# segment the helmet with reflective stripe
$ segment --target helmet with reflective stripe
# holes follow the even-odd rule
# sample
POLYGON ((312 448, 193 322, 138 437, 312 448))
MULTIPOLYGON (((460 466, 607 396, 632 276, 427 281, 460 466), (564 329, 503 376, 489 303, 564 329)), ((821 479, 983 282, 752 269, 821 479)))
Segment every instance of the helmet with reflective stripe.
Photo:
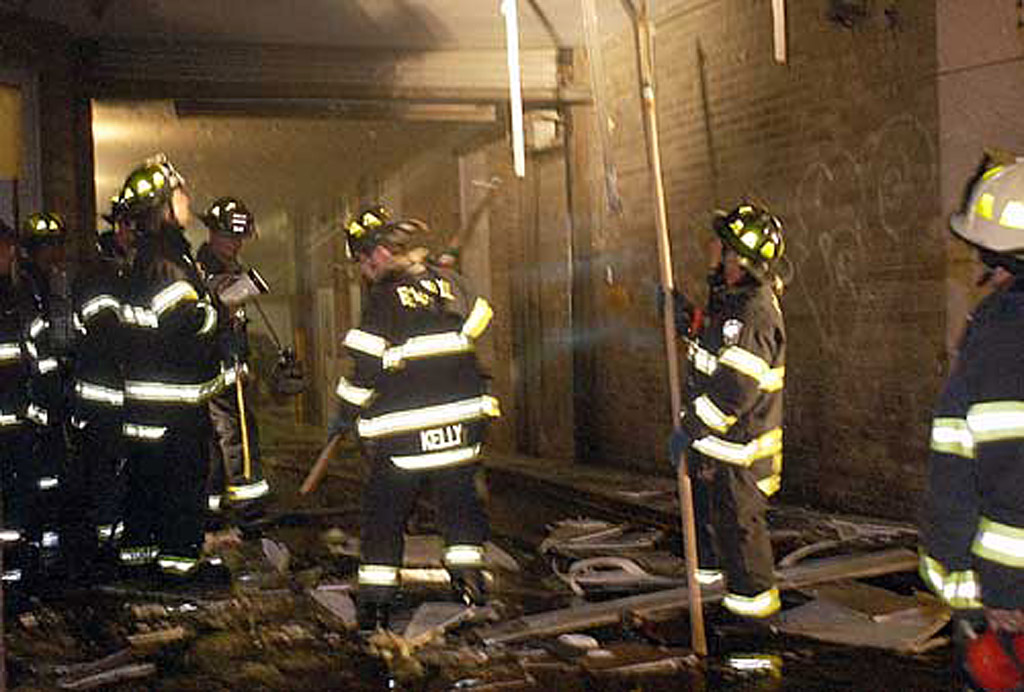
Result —
POLYGON ((158 154, 130 173, 123 185, 117 201, 121 209, 127 216, 135 216, 160 206, 169 202, 174 190, 184 186, 184 180, 164 154, 158 154))
POLYGON ((950 218, 950 227, 954 234, 983 250, 1024 260, 1024 163, 1019 162, 1006 165, 998 165, 984 169, 978 176, 969 192, 964 209, 950 218))
POLYGON ((202 216, 202 220, 211 231, 220 234, 243 239, 251 237, 255 232, 255 223, 253 215, 241 201, 232 197, 223 197, 214 201, 202 216))
POLYGON ((767 209, 751 204, 741 204, 727 214, 717 213, 713 223, 714 230, 724 243, 738 255, 741 265, 760 281, 775 273, 775 269, 785 252, 782 223, 779 218, 770 213, 767 209))
POLYGON ((23 223, 23 239, 27 244, 54 243, 63 243, 66 236, 66 226, 60 215, 50 212, 38 212, 28 216, 23 223))
POLYGON ((366 207, 361 210, 345 224, 346 242, 346 249, 351 260, 358 260, 359 255, 369 253, 376 245, 380 244, 380 231, 391 221, 392 213, 385 206, 377 204, 366 207))

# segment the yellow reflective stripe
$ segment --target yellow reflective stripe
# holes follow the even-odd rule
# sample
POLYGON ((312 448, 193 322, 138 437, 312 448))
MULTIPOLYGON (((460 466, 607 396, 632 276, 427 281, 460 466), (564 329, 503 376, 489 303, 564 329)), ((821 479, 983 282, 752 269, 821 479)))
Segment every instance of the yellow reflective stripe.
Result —
POLYGON ((260 481, 243 485, 232 485, 227 487, 227 494, 230 500, 240 501, 256 499, 268 495, 270 490, 267 480, 260 480, 260 481))
POLYGON ((39 355, 38 349, 33 341, 27 341, 25 345, 26 345, 26 349, 31 357, 34 359, 38 359, 39 355))
POLYGON ((493 310, 487 301, 478 297, 470 314, 464 323, 461 329, 461 333, 468 337, 476 339, 486 330, 493 316, 493 310))
POLYGON ((121 302, 111 295, 107 294, 102 294, 89 300, 83 304, 80 311, 83 319, 87 321, 107 308, 119 314, 122 306, 121 302))
POLYGON ((933 419, 930 449, 936 452, 952 454, 970 459, 975 457, 974 439, 966 419, 958 418, 938 417, 933 419))
POLYGON ((461 545, 450 545, 445 548, 443 558, 443 562, 446 566, 457 567, 469 567, 482 566, 484 561, 484 551, 482 546, 476 545, 463 544, 461 545))
POLYGON ((0 427, 5 427, 17 425, 22 422, 17 414, 0 413, 0 427))
POLYGON ((60 366, 56 358, 44 358, 36 363, 39 374, 46 374, 55 370, 60 366))
POLYGON ((48 412, 44 409, 34 404, 29 404, 27 408, 26 417, 30 420, 40 425, 48 425, 48 412))
POLYGON ((406 360, 462 353, 472 351, 474 346, 470 338, 460 333, 450 332, 412 337, 401 345, 386 349, 383 355, 383 367, 387 370, 399 369, 406 360))
POLYGON ((993 194, 987 192, 982 194, 981 194, 975 206, 976 213, 982 217, 989 220, 993 220, 993 214, 995 198, 993 194))
POLYGON ((785 373, 785 366, 773 368, 763 375, 760 380, 760 387, 763 391, 770 392, 778 391, 782 389, 784 385, 785 373))
POLYGON ((725 595, 722 602, 724 607, 734 613, 742 616, 763 618, 772 615, 780 609, 781 605, 779 594, 777 588, 772 588, 752 597, 731 593, 725 595))
POLYGON ((919 553, 919 573, 926 585, 935 593, 941 595, 946 572, 943 566, 936 560, 922 551, 919 553))
POLYGON ((155 546, 141 546, 139 547, 128 547, 122 548, 119 552, 120 561, 127 564, 146 564, 154 561, 159 553, 159 549, 155 546))
POLYGON ((51 476, 46 476, 38 479, 37 482, 37 487, 41 490, 50 490, 59 487, 60 483, 59 477, 51 476))
POLYGON ((764 457, 781 452, 782 448, 782 428, 776 428, 763 434, 754 440, 745 444, 727 441, 712 435, 696 440, 693 444, 693 448, 709 457, 728 463, 748 467, 755 461, 764 457))
POLYGON ((203 335, 213 332, 217 325, 218 321, 217 310, 208 302, 203 300, 196 303, 204 312, 204 322, 196 334, 203 335))
POLYGON ((967 415, 967 423, 976 444, 1011 439, 1024 438, 1024 401, 996 401, 976 404, 969 409, 967 415))
POLYGON ((79 379, 75 384, 75 392, 81 399, 116 406, 122 406, 124 403, 124 393, 117 389, 91 383, 79 379))
POLYGON ((757 481, 756 485, 765 496, 769 497, 777 492, 781 487, 781 475, 776 473, 757 481))
POLYGON ((456 449, 418 455, 400 456, 392 456, 391 461, 398 467, 404 470, 419 470, 446 467, 473 461, 479 457, 482 445, 477 445, 456 449))
POLYGON ((37 317, 30 325, 29 332, 30 338, 35 339, 45 329, 50 327, 50 323, 45 319, 41 317, 37 317))
POLYGON ((188 384, 153 382, 131 381, 125 381, 125 395, 127 399, 160 403, 200 403, 222 390, 229 378, 233 383, 234 379, 225 372, 222 372, 210 380, 196 384, 188 384))
POLYGON ((708 427, 721 433, 727 432, 738 419, 734 416, 728 415, 719 408, 708 395, 703 394, 693 401, 694 410, 698 418, 708 427))
POLYGON ((688 359, 698 371, 706 375, 712 375, 717 369, 718 363, 715 356, 695 342, 691 342, 688 349, 688 359))
POLYGON ((378 358, 383 358, 384 354, 388 347, 387 341, 381 337, 372 334, 358 329, 350 329, 346 334, 343 345, 351 350, 369 355, 378 358))
POLYGON ((376 390, 372 389, 358 387, 352 384, 343 376, 339 378, 335 392, 341 399, 358 407, 365 407, 373 398, 376 390))
POLYGON ((928 587, 945 601, 950 607, 961 609, 982 607, 979 597, 979 587, 975 573, 971 570, 956 571, 949 574, 941 563, 922 551, 920 555, 919 572, 928 587))
POLYGON ((364 438, 373 438, 480 419, 486 416, 496 417, 501 415, 497 399, 487 395, 457 402, 384 414, 374 418, 357 420, 359 435, 364 438))
POLYGON ((20 540, 21 540, 22 536, 19 530, 15 529, 2 529, 0 532, 0 543, 15 543, 20 540))
POLYGON ((162 555, 157 559, 157 563, 161 570, 181 575, 190 573, 196 569, 198 565, 198 560, 193 558, 162 555))
POLYGON ((163 426, 156 426, 125 423, 122 427, 123 434, 127 437, 151 441, 163 438, 167 431, 167 427, 163 426))
POLYGON ((696 579, 699 584, 706 586, 712 585, 721 582, 724 577, 722 570, 702 569, 696 569, 696 579))
POLYGON ((1016 568, 1024 568, 1024 528, 1017 527, 997 522, 983 516, 979 522, 979 527, 972 546, 973 553, 990 561, 1016 568))
POLYGON ((953 572, 949 574, 943 586, 942 597, 951 607, 959 609, 976 608, 983 607, 979 597, 979 586, 975 573, 971 570, 953 572))
POLYGON ((399 570, 396 566, 382 565, 369 565, 360 565, 358 572, 358 583, 362 585, 379 586, 397 586, 399 582, 399 570))
POLYGON ((119 317, 123 323, 141 327, 152 328, 156 329, 159 325, 157 314, 145 307, 138 307, 125 304, 121 306, 119 317))
POLYGON ((194 287, 188 282, 183 280, 179 280, 157 293, 152 300, 149 307, 158 318, 161 314, 173 308, 182 302, 188 300, 197 301, 199 297, 194 287))
POLYGON ((22 355, 21 344, 14 342, 12 343, 0 343, 0 362, 13 361, 21 359, 22 355))
POLYGON ((753 353, 737 346, 729 346, 718 356, 718 364, 731 368, 756 380, 760 389, 767 391, 777 391, 783 388, 785 367, 773 368, 765 360, 753 353))

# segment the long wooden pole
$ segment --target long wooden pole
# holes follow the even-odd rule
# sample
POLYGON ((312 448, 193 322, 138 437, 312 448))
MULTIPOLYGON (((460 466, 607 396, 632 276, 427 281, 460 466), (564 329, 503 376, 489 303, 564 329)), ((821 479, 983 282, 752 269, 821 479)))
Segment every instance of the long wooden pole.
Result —
MULTIPOLYGON (((680 427, 681 401, 679 367, 673 305, 674 283, 667 215, 666 196, 662 172, 655 92, 655 72, 652 27, 647 0, 637 0, 634 16, 642 105, 655 205, 660 275, 665 296, 663 316, 672 418, 675 430, 680 427)), ((694 652, 701 656, 707 655, 707 649, 700 588, 697 578, 698 562, 693 497, 686 456, 682 454, 678 462, 677 484, 678 488, 691 623, 691 644, 694 652)))

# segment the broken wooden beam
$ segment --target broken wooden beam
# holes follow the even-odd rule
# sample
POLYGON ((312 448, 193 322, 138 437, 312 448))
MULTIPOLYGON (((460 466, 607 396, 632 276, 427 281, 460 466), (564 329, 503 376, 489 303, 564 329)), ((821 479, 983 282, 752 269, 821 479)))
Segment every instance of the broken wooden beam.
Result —
MULTIPOLYGON (((529 615, 478 630, 477 635, 485 645, 506 644, 537 636, 548 636, 621 622, 628 615, 647 615, 662 611, 687 609, 688 595, 685 586, 672 589, 529 615)), ((785 569, 778 573, 780 589, 794 589, 836 580, 862 578, 915 570, 918 564, 918 555, 911 550, 900 548, 859 555, 828 558, 810 561, 785 569)), ((721 588, 709 588, 702 591, 705 602, 720 601, 724 594, 721 588)))

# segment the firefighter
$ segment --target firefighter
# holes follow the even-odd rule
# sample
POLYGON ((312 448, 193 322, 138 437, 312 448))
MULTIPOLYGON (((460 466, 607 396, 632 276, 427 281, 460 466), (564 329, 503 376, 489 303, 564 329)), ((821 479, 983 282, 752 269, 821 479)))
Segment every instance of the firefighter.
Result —
POLYGON ((1024 467, 1024 287, 1024 162, 990 167, 983 165, 966 195, 963 210, 950 218, 952 233, 976 249, 984 270, 978 284, 988 286, 990 293, 974 308, 960 341, 958 353, 937 404, 931 431, 929 474, 921 526, 921 574, 930 587, 953 608, 958 623, 953 632, 964 650, 963 630, 986 627, 1008 638, 1024 633, 1024 467))
POLYGON ((204 570, 210 563, 200 563, 210 428, 207 406, 209 398, 233 382, 233 372, 222 369, 216 341, 217 314, 199 274, 183 231, 190 218, 189 201, 182 178, 166 158, 158 155, 129 174, 119 195, 123 213, 137 244, 128 276, 129 309, 120 312, 129 325, 129 346, 124 385, 126 420, 123 429, 131 444, 128 468, 128 491, 120 556, 122 564, 132 569, 153 565, 172 582, 188 581, 206 575, 219 578, 218 570, 204 570))
POLYGON ((348 331, 343 342, 354 361, 354 374, 340 379, 336 391, 341 402, 329 425, 329 437, 354 430, 370 465, 362 499, 361 560, 358 577, 359 624, 362 631, 388 626, 391 606, 398 589, 403 554, 405 521, 421 488, 428 483, 434 492, 445 546, 443 561, 450 575, 454 595, 463 602, 480 604, 487 599, 482 547, 488 535, 488 522, 474 485, 487 419, 500 415, 497 400, 487 394, 475 354, 475 344, 488 325, 493 311, 485 300, 471 293, 461 275, 426 263, 427 250, 419 244, 427 227, 418 221, 386 221, 378 208, 363 211, 346 228, 349 254, 358 264, 368 287, 360 327, 348 331))
POLYGON ((29 379, 32 365, 27 346, 28 327, 37 314, 31 294, 19 277, 15 267, 18 239, 15 229, 0 220, 0 483, 2 507, 2 524, 0 528, 0 545, 4 547, 3 582, 10 584, 24 583, 34 569, 37 547, 30 543, 40 537, 30 535, 29 529, 32 523, 32 501, 37 496, 36 477, 33 467, 34 425, 29 415, 29 379))
POLYGON ((67 421, 66 398, 68 355, 73 332, 70 286, 65 251, 67 228, 61 216, 52 212, 37 212, 29 215, 24 221, 22 231, 22 257, 19 263, 20 279, 31 295, 37 313, 30 325, 26 344, 32 364, 29 392, 28 416, 34 424, 33 479, 29 532, 39 549, 41 575, 57 576, 61 554, 61 535, 69 517, 65 511, 66 491, 63 484, 66 468, 67 443, 65 425, 67 421))
POLYGON ((109 214, 104 217, 112 226, 97 234, 93 259, 76 278, 72 291, 76 335, 71 348, 71 377, 68 434, 71 452, 67 472, 67 497, 68 530, 74 532, 65 542, 71 577, 88 579, 101 576, 106 567, 116 565, 116 542, 120 533, 126 477, 126 460, 122 434, 124 422, 124 371, 127 365, 127 331, 121 314, 128 306, 128 262, 132 247, 131 232, 116 200, 109 214))
MULTIPOLYGON (((255 270, 246 270, 239 261, 239 253, 244 242, 255 235, 254 217, 238 199, 224 197, 214 201, 201 217, 209 232, 208 240, 198 249, 197 258, 211 293, 217 297, 219 339, 225 364, 239 375, 244 371, 250 354, 245 305, 268 288, 255 270)), ((210 468, 207 485, 208 509, 218 512, 222 504, 251 513, 267 496, 270 490, 262 470, 257 425, 252 409, 252 389, 237 390, 244 378, 237 377, 235 386, 211 398, 209 408, 214 434, 210 447, 210 468), (244 413, 247 448, 243 445, 242 413, 244 413)))
POLYGON ((777 612, 781 604, 773 573, 774 562, 766 520, 767 499, 780 488, 782 457, 782 403, 786 338, 779 297, 783 284, 781 274, 784 245, 781 221, 763 207, 743 203, 727 214, 717 214, 712 224, 718 240, 711 245, 714 270, 710 278, 709 306, 700 327, 694 327, 692 306, 680 296, 684 309, 677 311, 677 331, 688 340, 689 371, 686 400, 680 425, 671 438, 671 457, 674 464, 686 453, 693 484, 698 538, 699 582, 710 585, 724 579, 726 592, 722 603, 730 612, 744 617, 766 618, 777 612))

